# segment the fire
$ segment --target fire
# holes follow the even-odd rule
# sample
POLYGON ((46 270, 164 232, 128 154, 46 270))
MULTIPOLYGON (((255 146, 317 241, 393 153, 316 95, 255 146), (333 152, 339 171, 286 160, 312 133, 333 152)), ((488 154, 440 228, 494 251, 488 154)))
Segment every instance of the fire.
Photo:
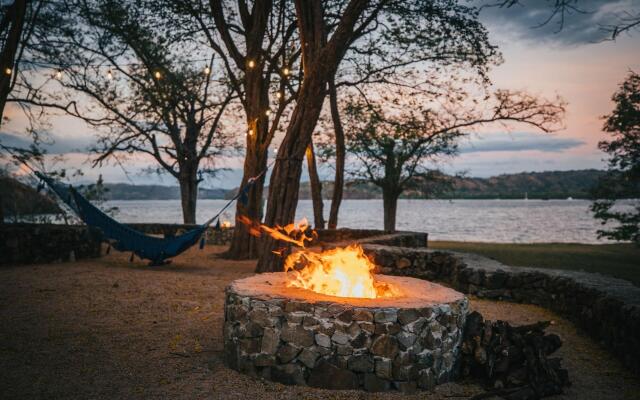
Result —
MULTIPOLYGON (((331 296, 361 298, 376 298, 398 296, 398 291, 393 287, 385 283, 376 281, 374 273, 375 266, 364 253, 362 248, 358 245, 352 245, 319 252, 313 251, 305 248, 305 242, 311 241, 315 236, 315 231, 311 235, 307 235, 308 225, 305 219, 296 224, 291 224, 284 227, 277 226, 273 228, 254 222, 245 217, 239 217, 239 221, 247 225, 250 233, 256 236, 260 236, 264 233, 276 239, 290 243, 300 248, 287 256, 285 260, 285 271, 288 275, 287 286, 300 288, 331 296)), ((274 253, 281 255, 281 250, 274 253)))
POLYGON ((375 281, 373 272, 376 266, 366 257, 360 245, 351 245, 344 248, 337 248, 318 253, 305 250, 294 252, 285 259, 285 271, 290 273, 291 278, 288 282, 288 286, 301 288, 328 295, 342 297, 369 298, 391 297, 397 295, 396 291, 389 285, 375 281))

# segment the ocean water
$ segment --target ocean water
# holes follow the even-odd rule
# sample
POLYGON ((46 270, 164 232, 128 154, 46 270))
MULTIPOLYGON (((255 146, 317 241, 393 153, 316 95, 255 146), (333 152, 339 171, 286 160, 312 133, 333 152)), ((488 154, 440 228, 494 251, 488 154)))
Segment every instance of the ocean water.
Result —
MULTIPOLYGON (((546 242, 605 243, 608 241, 597 239, 596 231, 601 228, 600 223, 593 218, 589 210, 590 201, 584 200, 399 200, 396 229, 427 232, 431 240, 444 240, 521 243, 534 242, 546 242)), ((114 217, 122 222, 182 223, 182 218, 179 200, 156 200, 152 201, 106 201, 105 206, 116 206, 119 210, 114 217)), ((339 227, 383 229, 383 209, 381 200, 343 200, 339 217, 339 227)), ((226 204, 226 200, 199 200, 197 211, 197 221, 202 222, 214 215, 226 204)), ((305 217, 311 221, 313 214, 311 200, 300 200, 295 218, 305 217)), ((235 210, 233 204, 222 216, 221 220, 233 221, 235 210)), ((330 203, 325 200, 325 218, 328 217, 330 203)))

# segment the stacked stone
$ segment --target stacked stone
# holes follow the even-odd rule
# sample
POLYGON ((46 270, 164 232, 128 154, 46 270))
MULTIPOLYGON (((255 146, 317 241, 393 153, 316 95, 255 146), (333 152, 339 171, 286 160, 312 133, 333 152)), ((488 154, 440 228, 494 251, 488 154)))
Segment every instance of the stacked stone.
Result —
POLYGON ((378 267, 378 273, 413 277, 434 281, 445 282, 457 290, 483 298, 498 300, 506 300, 539 305, 550 309, 571 320, 597 340, 602 342, 630 368, 636 372, 640 371, 640 288, 627 281, 611 277, 583 272, 517 267, 510 267, 479 256, 415 248, 364 244, 363 249, 378 267))
POLYGON ((383 391, 395 389, 410 393, 418 388, 428 389, 454 378, 459 357, 462 329, 468 309, 467 298, 451 303, 422 308, 362 308, 336 303, 318 302, 314 303, 283 299, 260 299, 242 296, 227 288, 225 308, 224 341, 225 359, 229 367, 250 375, 284 383, 332 389, 354 389, 363 388, 368 391, 383 391))

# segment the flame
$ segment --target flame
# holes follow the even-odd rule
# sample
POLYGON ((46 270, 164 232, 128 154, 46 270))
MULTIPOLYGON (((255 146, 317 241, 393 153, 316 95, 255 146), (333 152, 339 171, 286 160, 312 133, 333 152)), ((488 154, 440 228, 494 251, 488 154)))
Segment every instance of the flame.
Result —
POLYGON ((285 271, 290 273, 291 278, 287 284, 291 287, 297 287, 328 295, 342 297, 369 298, 391 297, 398 295, 397 291, 389 285, 384 283, 375 281, 374 276, 375 265, 368 259, 359 245, 351 245, 344 248, 340 247, 318 253, 305 250, 292 253, 285 261, 285 271))
MULTIPOLYGON (((313 239, 316 235, 314 230, 311 236, 306 233, 309 226, 305 218, 297 224, 290 224, 283 227, 277 226, 273 228, 255 222, 244 216, 240 216, 238 220, 247 226, 250 234, 257 236, 265 234, 275 239, 290 243, 300 248, 287 256, 285 260, 285 271, 288 275, 287 286, 300 288, 331 296, 361 298, 375 298, 399 296, 397 289, 385 283, 376 281, 374 273, 375 266, 364 253, 362 248, 358 245, 352 245, 319 252, 305 249, 305 242, 313 239)), ((285 249, 278 249, 273 253, 283 256, 285 249)))

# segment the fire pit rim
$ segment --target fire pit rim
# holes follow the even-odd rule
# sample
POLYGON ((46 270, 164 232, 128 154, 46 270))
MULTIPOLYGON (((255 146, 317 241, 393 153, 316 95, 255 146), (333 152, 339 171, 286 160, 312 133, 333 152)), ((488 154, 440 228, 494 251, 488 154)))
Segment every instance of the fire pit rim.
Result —
POLYGON ((375 298, 376 299, 332 296, 300 288, 286 286, 287 274, 283 272, 273 272, 254 275, 233 281, 227 288, 237 294, 265 301, 278 300, 299 301, 314 304, 333 304, 337 303, 354 307, 371 309, 384 308, 422 308, 457 303, 464 299, 465 295, 455 290, 433 282, 411 277, 375 274, 375 277, 378 281, 393 285, 403 293, 399 296, 375 298))

